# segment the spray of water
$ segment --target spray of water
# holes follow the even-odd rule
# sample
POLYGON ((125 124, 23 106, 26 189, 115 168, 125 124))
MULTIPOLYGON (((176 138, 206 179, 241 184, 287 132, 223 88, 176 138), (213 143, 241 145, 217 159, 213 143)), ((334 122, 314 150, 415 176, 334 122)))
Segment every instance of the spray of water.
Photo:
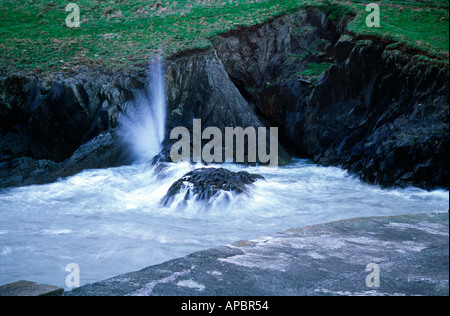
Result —
POLYGON ((161 144, 164 139, 166 115, 165 78, 162 63, 162 58, 160 55, 150 62, 148 73, 148 81, 146 90, 137 92, 131 106, 128 107, 125 114, 121 116, 119 121, 120 127, 120 133, 123 140, 130 148, 132 154, 136 161, 143 161, 151 159, 161 151, 161 144))

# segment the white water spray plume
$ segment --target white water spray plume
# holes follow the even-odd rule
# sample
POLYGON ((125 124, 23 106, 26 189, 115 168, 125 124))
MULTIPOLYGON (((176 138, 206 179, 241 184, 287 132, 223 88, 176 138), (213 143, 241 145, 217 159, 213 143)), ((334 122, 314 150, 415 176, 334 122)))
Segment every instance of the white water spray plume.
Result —
POLYGON ((148 160, 152 158, 160 152, 165 132, 166 110, 165 81, 161 54, 158 57, 151 61, 149 67, 147 76, 148 82, 145 90, 137 92, 131 106, 129 106, 119 120, 120 128, 120 134, 123 140, 129 147, 134 160, 138 162, 148 160))

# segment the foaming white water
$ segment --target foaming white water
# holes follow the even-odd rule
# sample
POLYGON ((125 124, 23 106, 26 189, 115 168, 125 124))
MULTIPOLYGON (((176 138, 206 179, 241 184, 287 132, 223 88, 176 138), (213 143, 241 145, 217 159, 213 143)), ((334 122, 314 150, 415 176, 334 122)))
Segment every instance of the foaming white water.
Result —
MULTIPOLYGON (((0 285, 22 279, 64 286, 67 273, 64 268, 70 263, 77 263, 80 267, 82 284, 90 283, 166 261, 196 251, 239 240, 262 236, 291 228, 354 217, 430 212, 444 212, 448 211, 449 195, 448 191, 427 192, 418 188, 396 189, 385 189, 363 183, 347 174, 343 169, 319 167, 304 160, 300 160, 290 166, 277 168, 251 167, 230 164, 223 166, 233 171, 246 171, 263 175, 267 180, 258 180, 248 194, 236 196, 226 193, 211 203, 188 201, 181 207, 175 203, 169 208, 160 207, 159 202, 173 182, 196 167, 187 163, 169 164, 161 170, 144 163, 131 166, 83 172, 77 175, 52 184, 0 190, 0 285)), ((183 200, 180 194, 178 202, 183 200)))
POLYGON ((128 144, 134 157, 138 161, 144 161, 152 158, 160 152, 161 148, 161 144, 164 139, 166 115, 165 80, 161 57, 159 56, 150 64, 148 73, 149 79, 146 91, 141 91, 136 94, 131 108, 127 108, 126 114, 122 115, 119 120, 120 128, 120 134, 124 142, 128 144))

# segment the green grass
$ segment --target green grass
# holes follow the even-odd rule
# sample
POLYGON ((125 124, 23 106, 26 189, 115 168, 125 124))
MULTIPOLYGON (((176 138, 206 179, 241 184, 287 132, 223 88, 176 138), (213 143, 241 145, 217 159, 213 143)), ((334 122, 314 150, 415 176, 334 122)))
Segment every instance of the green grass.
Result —
POLYGON ((449 42, 449 0, 420 0, 379 1, 380 7, 380 28, 367 28, 365 24, 365 18, 367 14, 364 9, 367 4, 374 1, 366 0, 360 1, 352 1, 352 6, 357 15, 354 21, 350 23, 348 30, 358 35, 362 35, 379 37, 391 42, 398 42, 409 48, 423 51, 435 58, 448 60, 449 42))
POLYGON ((313 85, 316 83, 320 75, 328 69, 332 65, 329 63, 309 63, 306 68, 302 71, 301 71, 296 74, 300 77, 305 77, 310 80, 313 85))
POLYGON ((328 14, 331 20, 338 20, 345 15, 354 13, 354 7, 348 4, 343 5, 336 1, 325 0, 317 5, 324 12, 328 14))
POLYGON ((77 70, 80 66, 101 67, 117 70, 142 69, 150 57, 160 48, 169 56, 187 50, 207 48, 211 45, 210 40, 218 34, 230 31, 239 26, 251 26, 260 24, 274 17, 289 13, 304 7, 313 6, 318 7, 329 14, 332 19, 339 19, 343 14, 353 13, 356 17, 349 27, 349 31, 359 35, 376 36, 403 43, 405 46, 425 51, 431 58, 448 59, 448 1, 439 0, 381 1, 381 29, 370 29, 365 26, 365 6, 369 1, 330 1, 321 2, 310 0, 192 0, 181 1, 163 0, 95 0, 91 1, 81 0, 0 0, 0 71, 21 70, 27 72, 31 71, 45 75, 61 71, 77 70), (66 12, 64 6, 71 2, 76 2, 81 8, 81 26, 78 30, 65 27, 66 12))

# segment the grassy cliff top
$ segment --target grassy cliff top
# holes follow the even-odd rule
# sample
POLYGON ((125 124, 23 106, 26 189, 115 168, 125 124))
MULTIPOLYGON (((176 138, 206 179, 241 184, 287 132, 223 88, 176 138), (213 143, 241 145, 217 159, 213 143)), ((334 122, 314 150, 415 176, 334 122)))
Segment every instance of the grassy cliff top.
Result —
POLYGON ((365 7, 370 1, 361 0, 353 1, 273 0, 119 0, 50 0, 0 0, 0 70, 7 71, 21 70, 45 74, 74 70, 82 66, 94 67, 98 66, 117 70, 139 68, 146 64, 148 59, 159 47, 169 56, 185 50, 204 48, 210 45, 209 39, 220 33, 227 32, 239 26, 250 26, 260 24, 272 18, 306 7, 316 6, 330 14, 330 18, 338 18, 344 14, 352 12, 356 19, 348 27, 348 31, 357 35, 382 37, 390 42, 397 42, 404 46, 420 51, 433 58, 448 60, 449 42, 449 27, 448 0, 408 0, 378 1, 381 11, 381 28, 368 28, 365 23, 366 16, 365 7), (65 21, 70 12, 65 11, 66 5, 72 2, 79 4, 81 16, 81 24, 79 28, 67 28, 65 21))

